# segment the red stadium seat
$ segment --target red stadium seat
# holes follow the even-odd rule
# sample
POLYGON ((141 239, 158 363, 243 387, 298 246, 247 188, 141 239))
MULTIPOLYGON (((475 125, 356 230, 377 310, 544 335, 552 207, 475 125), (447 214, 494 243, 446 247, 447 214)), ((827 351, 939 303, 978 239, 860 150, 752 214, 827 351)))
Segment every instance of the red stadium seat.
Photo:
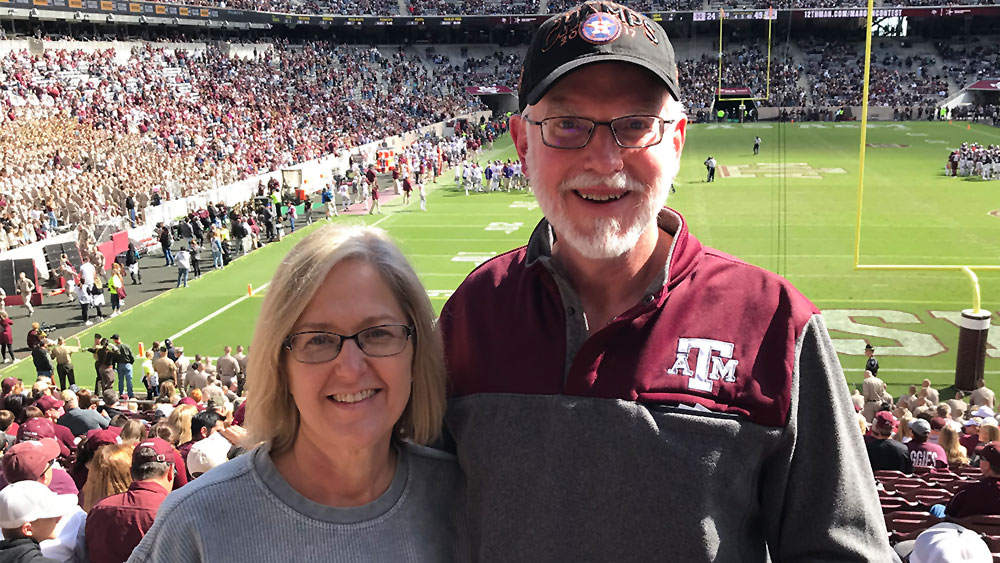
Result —
POLYGON ((931 482, 945 483, 962 479, 959 475, 953 473, 947 472, 932 472, 925 475, 924 478, 926 481, 931 482))
POLYGON ((940 521, 940 520, 927 512, 909 511, 898 511, 884 515, 887 529, 889 532, 892 543, 913 539, 921 532, 940 521))
POLYGON ((964 480, 957 480, 946 483, 942 485, 944 489, 952 493, 956 493, 967 485, 976 481, 962 479, 964 480))
POLYGON ((972 477, 970 478, 978 479, 982 477, 982 471, 977 467, 965 466, 967 467, 961 467, 956 469, 956 473, 963 476, 967 478, 972 477))
POLYGON ((878 470, 874 472, 875 478, 880 481, 885 480, 892 480, 909 477, 908 475, 900 471, 896 470, 878 470))
POLYGON ((909 512, 918 511, 920 508, 920 504, 916 502, 912 502, 900 497, 896 497, 892 498, 880 498, 881 507, 884 515, 894 512, 909 512))

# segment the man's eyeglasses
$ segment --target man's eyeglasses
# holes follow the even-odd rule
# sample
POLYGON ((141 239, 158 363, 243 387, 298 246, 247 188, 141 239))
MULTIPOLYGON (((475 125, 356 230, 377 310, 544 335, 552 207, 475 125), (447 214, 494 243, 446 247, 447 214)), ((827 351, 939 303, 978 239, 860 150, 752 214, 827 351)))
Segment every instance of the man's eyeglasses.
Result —
POLYGON ((525 116, 524 120, 531 124, 540 126, 543 143, 550 147, 564 149, 577 149, 585 147, 590 141, 597 126, 600 125, 609 127, 616 142, 621 148, 644 148, 656 145, 662 141, 665 125, 673 123, 677 120, 668 120, 652 115, 634 115, 620 117, 607 122, 595 121, 587 118, 567 116, 559 116, 546 118, 540 121, 534 121, 525 116))
POLYGON ((413 327, 399 324, 386 324, 366 328, 352 335, 344 335, 323 331, 304 331, 287 336, 282 345, 290 351, 297 361, 310 364, 321 363, 334 360, 342 349, 345 340, 353 340, 360 350, 369 357, 385 357, 399 354, 405 349, 408 339, 416 333, 413 327))

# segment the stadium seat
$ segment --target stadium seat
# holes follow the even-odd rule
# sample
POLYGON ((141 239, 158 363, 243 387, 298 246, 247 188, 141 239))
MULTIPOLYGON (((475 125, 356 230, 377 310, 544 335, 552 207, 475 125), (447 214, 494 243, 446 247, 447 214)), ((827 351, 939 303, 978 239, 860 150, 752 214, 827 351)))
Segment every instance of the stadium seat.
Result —
POLYGON ((961 480, 961 477, 957 474, 949 472, 938 471, 929 473, 924 476, 924 479, 929 482, 948 483, 957 480, 961 480))
POLYGON ((982 475, 981 470, 977 467, 966 466, 956 469, 956 473, 967 478, 981 479, 982 475))
POLYGON ((896 470, 878 470, 874 472, 875 479, 880 481, 887 480, 895 480, 909 477, 908 475, 900 471, 896 470))
POLYGON ((919 478, 911 477, 904 477, 884 483, 883 484, 886 489, 892 491, 906 490, 925 486, 929 486, 927 482, 919 478))
POLYGON ((913 539, 921 532, 931 526, 939 522, 939 519, 925 511, 898 511, 884 515, 886 525, 892 543, 913 539))
POLYGON ((884 515, 894 512, 909 512, 918 511, 920 508, 920 504, 916 502, 912 502, 902 497, 895 497, 891 498, 880 498, 880 503, 884 515))
POLYGON ((942 484, 943 488, 948 491, 952 493, 956 493, 967 485, 976 481, 962 479, 964 480, 957 480, 942 484))

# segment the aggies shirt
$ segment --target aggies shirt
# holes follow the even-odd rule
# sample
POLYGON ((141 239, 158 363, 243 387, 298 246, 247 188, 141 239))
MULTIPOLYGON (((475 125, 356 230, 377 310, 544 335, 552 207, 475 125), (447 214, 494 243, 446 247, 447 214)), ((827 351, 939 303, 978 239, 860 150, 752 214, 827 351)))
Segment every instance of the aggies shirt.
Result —
POLYGON ((918 442, 912 439, 907 445, 913 466, 918 467, 936 467, 943 468, 948 466, 946 453, 941 446, 928 441, 918 442))

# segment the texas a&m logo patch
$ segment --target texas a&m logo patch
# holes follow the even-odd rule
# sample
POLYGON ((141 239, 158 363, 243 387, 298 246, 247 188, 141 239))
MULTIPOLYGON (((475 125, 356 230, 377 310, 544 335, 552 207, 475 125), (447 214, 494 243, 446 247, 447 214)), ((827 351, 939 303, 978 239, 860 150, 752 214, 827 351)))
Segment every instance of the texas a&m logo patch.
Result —
POLYGON ((679 338, 674 364, 667 370, 667 374, 689 376, 688 389, 705 392, 713 392, 714 382, 721 380, 728 383, 736 382, 736 371, 739 361, 732 359, 735 347, 733 343, 701 338, 679 338), (697 353, 692 372, 690 358, 695 349, 697 353))

